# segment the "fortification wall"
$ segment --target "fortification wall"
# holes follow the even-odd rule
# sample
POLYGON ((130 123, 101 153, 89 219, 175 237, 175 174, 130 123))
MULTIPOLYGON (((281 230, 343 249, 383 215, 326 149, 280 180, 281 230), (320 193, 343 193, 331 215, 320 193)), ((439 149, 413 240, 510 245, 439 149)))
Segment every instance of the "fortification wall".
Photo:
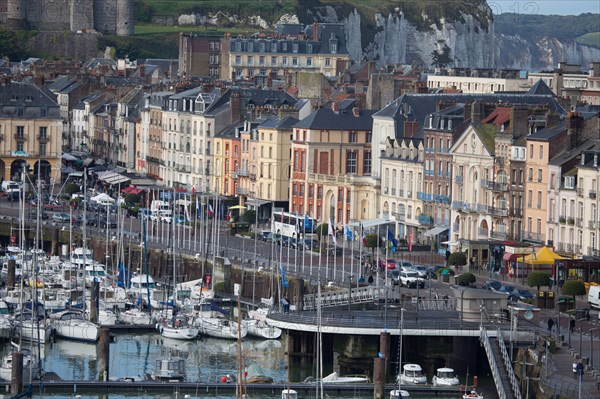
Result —
POLYGON ((28 40, 27 47, 31 50, 42 54, 52 48, 52 56, 54 57, 83 60, 98 56, 102 53, 98 50, 100 35, 93 33, 78 33, 66 31, 60 32, 40 32, 34 37, 28 40))
POLYGON ((94 3, 94 27, 98 32, 111 35, 116 33, 116 29, 117 7, 116 8, 117 0, 106 0, 100 1, 96 0, 94 3))
POLYGON ((70 17, 70 30, 75 32, 85 30, 92 30, 94 26, 93 0, 71 0, 70 17))
POLYGON ((126 36, 134 34, 134 0, 117 0, 117 11, 116 30, 116 34, 120 36, 126 36))

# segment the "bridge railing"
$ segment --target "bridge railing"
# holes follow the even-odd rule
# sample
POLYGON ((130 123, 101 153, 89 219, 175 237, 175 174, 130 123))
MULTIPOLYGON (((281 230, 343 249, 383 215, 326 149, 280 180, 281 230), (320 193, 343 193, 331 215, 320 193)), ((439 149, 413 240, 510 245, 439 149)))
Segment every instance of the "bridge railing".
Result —
POLYGON ((499 399, 507 399, 506 391, 503 385, 501 376, 498 368, 489 337, 485 328, 481 328, 480 331, 481 331, 480 340, 483 344, 492 374, 494 381, 498 394, 499 399))
POLYGON ((512 366, 512 362, 507 350, 500 328, 497 328, 497 338, 504 363, 509 379, 515 399, 521 399, 521 391, 520 387, 519 382, 516 377, 512 366))

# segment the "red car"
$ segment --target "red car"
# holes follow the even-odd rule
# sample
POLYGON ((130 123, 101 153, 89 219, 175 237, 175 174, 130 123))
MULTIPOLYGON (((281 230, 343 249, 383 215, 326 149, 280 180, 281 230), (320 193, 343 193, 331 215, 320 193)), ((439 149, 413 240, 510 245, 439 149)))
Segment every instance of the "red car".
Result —
POLYGON ((383 260, 383 265, 387 270, 391 270, 396 269, 396 260, 391 258, 390 258, 383 260))

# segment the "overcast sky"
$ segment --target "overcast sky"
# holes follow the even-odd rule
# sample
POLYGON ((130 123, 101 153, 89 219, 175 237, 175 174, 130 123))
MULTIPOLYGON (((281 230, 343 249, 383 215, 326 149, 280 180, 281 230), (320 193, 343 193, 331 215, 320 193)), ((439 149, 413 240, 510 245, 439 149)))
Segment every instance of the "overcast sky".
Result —
MULTIPOLYGON (((511 12, 517 12, 521 14, 541 14, 548 15, 552 14, 563 15, 577 15, 588 12, 596 13, 600 13, 600 0, 534 0, 530 1, 526 0, 487 0, 495 14, 511 12)), ((599 30, 600 28, 600 20, 599 22, 599 30)))

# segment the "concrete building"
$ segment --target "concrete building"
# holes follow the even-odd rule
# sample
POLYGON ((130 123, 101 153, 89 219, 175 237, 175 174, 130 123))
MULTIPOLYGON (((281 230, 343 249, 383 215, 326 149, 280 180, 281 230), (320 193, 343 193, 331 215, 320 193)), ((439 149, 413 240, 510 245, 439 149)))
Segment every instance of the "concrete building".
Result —
POLYGON ((29 173, 37 175, 38 169, 43 180, 48 182, 52 179, 60 180, 62 151, 62 119, 60 115, 60 108, 58 104, 34 85, 20 82, 10 82, 0 86, 0 175, 5 180, 20 180, 20 173, 25 163, 29 169, 29 173))
POLYGON ((432 91, 447 89, 453 89, 459 92, 468 94, 481 93, 488 93, 486 94, 501 92, 525 92, 532 86, 531 82, 526 79, 516 78, 477 77, 469 76, 456 76, 430 75, 427 75, 427 88, 432 91))
POLYGON ((139 143, 139 154, 137 158, 136 171, 144 173, 149 177, 160 181, 162 178, 160 172, 161 165, 164 166, 163 153, 163 131, 162 127, 163 117, 163 111, 167 109, 169 97, 176 93, 169 91, 151 93, 146 95, 144 105, 140 111, 141 125, 140 123, 141 133, 139 143))
POLYGON ((179 42, 179 76, 183 78, 202 77, 211 77, 217 79, 221 76, 222 48, 221 47, 222 36, 210 35, 209 36, 183 33, 180 33, 179 42))

